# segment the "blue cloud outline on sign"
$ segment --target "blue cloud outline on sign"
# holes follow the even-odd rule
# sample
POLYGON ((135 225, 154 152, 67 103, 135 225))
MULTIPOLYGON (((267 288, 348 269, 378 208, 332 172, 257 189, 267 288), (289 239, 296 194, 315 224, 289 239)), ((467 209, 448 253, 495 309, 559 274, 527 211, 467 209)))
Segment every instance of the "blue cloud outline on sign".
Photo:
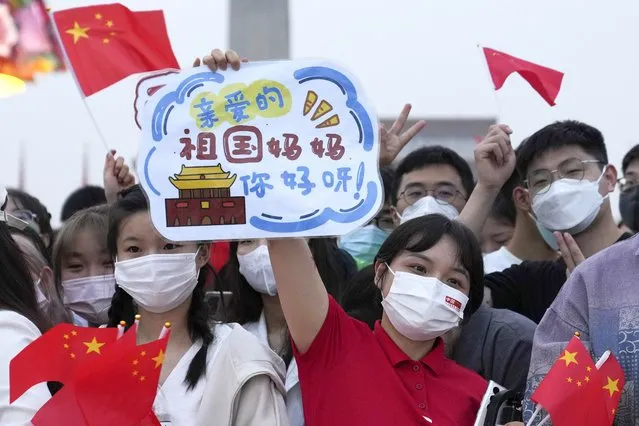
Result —
MULTIPOLYGON (((378 195, 378 186, 374 181, 370 181, 366 183, 366 199, 360 199, 352 208, 335 210, 329 207, 325 208, 318 216, 319 209, 301 216, 299 220, 282 222, 282 217, 266 213, 262 213, 261 217, 253 216, 249 219, 249 223, 256 228, 265 231, 281 233, 294 233, 314 229, 330 221, 341 223, 349 223, 361 219, 373 209, 378 195)), ((328 81, 336 85, 347 97, 346 104, 357 124, 360 131, 360 142, 365 151, 370 151, 374 148, 375 132, 371 119, 363 106, 359 101, 355 87, 348 77, 335 69, 319 66, 300 68, 294 72, 294 77, 301 84, 313 80, 320 79, 328 81)))
MULTIPOLYGON (((374 208, 378 194, 378 184, 374 181, 368 181, 366 185, 366 197, 360 200, 351 208, 335 210, 331 208, 325 208, 318 216, 319 209, 301 216, 299 220, 294 221, 282 222, 282 217, 265 213, 260 216, 253 216, 249 219, 249 223, 256 228, 265 231, 283 233, 292 233, 310 230, 318 227, 330 221, 341 223, 350 223, 362 218, 374 208)), ((371 151, 374 147, 375 134, 371 119, 363 106, 359 101, 355 87, 348 77, 335 69, 319 66, 300 68, 294 72, 294 77, 301 84, 310 80, 322 79, 335 84, 347 97, 346 104, 357 124, 360 134, 360 143, 365 151, 371 151)), ((180 83, 175 90, 164 95, 153 111, 151 127, 152 137, 155 142, 161 142, 163 137, 167 135, 167 122, 175 104, 183 104, 193 91, 203 86, 205 82, 223 83, 225 79, 221 74, 205 71, 190 76, 180 83)), ((152 183, 149 174, 149 164, 152 156, 156 150, 155 146, 146 154, 143 171, 145 181, 149 189, 157 196, 162 196, 152 183)))
MULTIPOLYGON (((175 90, 164 95, 155 108, 152 115, 151 128, 153 140, 156 142, 161 142, 164 136, 168 135, 167 128, 167 122, 176 103, 180 106, 193 91, 203 86, 205 82, 223 83, 225 79, 221 74, 209 71, 204 71, 199 73, 191 75, 179 84, 175 90)), ((148 169, 151 158, 157 149, 154 146, 146 155, 144 161, 143 176, 149 189, 157 196, 161 196, 161 194, 152 183, 150 177, 148 169)))

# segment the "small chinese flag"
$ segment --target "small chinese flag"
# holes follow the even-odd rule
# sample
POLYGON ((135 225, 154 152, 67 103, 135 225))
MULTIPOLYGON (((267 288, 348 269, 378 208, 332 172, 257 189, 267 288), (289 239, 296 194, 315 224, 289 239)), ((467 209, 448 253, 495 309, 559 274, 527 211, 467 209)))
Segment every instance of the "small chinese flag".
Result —
POLYGON ((609 419, 609 425, 613 424, 615 417, 617 408, 619 404, 625 383, 625 377, 624 372, 616 357, 609 352, 607 352, 608 356, 599 368, 599 374, 601 378, 603 392, 609 419))
POLYGON ((111 328, 101 328, 77 327, 70 324, 59 324, 51 329, 27 346, 10 361, 10 402, 14 401, 34 385, 42 382, 51 381, 66 383, 72 378, 78 366, 84 361, 100 357, 103 353, 103 347, 116 341, 117 337, 117 329, 111 328))
POLYGON ((172 50, 165 23, 163 12, 159 10, 154 11, 134 12, 119 4, 104 4, 70 9, 53 13, 53 18, 68 59, 81 90, 87 97, 133 74, 171 68, 180 68, 172 50))
POLYGON ((508 54, 488 48, 483 48, 489 70, 494 86, 495 90, 499 90, 510 75, 515 72, 519 73, 539 94, 549 105, 554 106, 556 98, 560 90, 564 74, 559 71, 517 58, 508 54))
POLYGON ((86 421, 85 417, 81 410, 75 395, 73 382, 66 384, 50 399, 40 408, 30 422, 35 426, 57 426, 62 425, 89 426, 86 421))
POLYGON ((132 344, 135 340, 127 339, 127 335, 136 335, 134 326, 116 344, 112 345, 102 358, 82 365, 77 372, 74 382, 78 403, 87 420, 87 424, 93 426, 132 425, 160 425, 152 410, 157 391, 161 369, 164 361, 169 334, 158 340, 139 346, 132 344))
POLYGON ((601 382, 597 368, 588 351, 576 335, 570 341, 550 370, 531 396, 531 400, 540 405, 548 412, 554 426, 572 426, 576 425, 585 426, 598 426, 607 424, 607 416, 601 392, 601 382))

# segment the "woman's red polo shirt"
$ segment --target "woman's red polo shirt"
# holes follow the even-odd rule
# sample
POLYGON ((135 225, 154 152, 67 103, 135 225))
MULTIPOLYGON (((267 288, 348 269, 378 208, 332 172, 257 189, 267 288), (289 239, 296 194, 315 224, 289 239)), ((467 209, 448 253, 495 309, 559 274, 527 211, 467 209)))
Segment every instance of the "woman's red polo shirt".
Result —
POLYGON ((329 295, 329 308, 325 322, 307 352, 302 355, 294 348, 299 374, 306 426, 353 426, 357 425, 376 426, 402 426, 419 425, 458 426, 473 425, 482 398, 488 383, 477 374, 445 358, 443 344, 439 339, 431 352, 419 361, 414 361, 404 354, 377 323, 373 332, 363 323, 348 316, 338 304, 329 295))

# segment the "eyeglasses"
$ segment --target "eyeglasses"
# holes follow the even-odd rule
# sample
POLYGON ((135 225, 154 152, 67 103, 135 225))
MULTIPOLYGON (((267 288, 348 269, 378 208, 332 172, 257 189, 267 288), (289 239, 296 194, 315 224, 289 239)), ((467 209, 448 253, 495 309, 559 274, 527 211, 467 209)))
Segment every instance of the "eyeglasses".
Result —
POLYGON ((621 191, 624 192, 628 191, 634 188, 639 184, 630 178, 623 176, 625 177, 620 178, 617 182, 619 185, 621 191))
POLYGON ((434 189, 429 189, 420 185, 411 186, 401 193, 398 198, 403 198, 408 205, 412 205, 419 200, 431 194, 439 204, 450 204, 455 200, 458 195, 465 200, 465 197, 453 185, 445 184, 437 185, 434 189))
POLYGON ((0 222, 4 222, 9 226, 17 229, 22 231, 30 226, 29 222, 23 220, 11 214, 7 213, 3 211, 0 211, 0 222))
POLYGON ((553 170, 544 169, 536 170, 529 174, 523 184, 534 194, 542 194, 547 192, 550 188, 553 182, 553 175, 557 174, 559 178, 570 179, 580 181, 584 178, 585 172, 585 168, 587 164, 601 164, 600 160, 581 160, 577 158, 571 158, 560 163, 557 169, 553 170))
POLYGON ((12 216, 25 222, 33 229, 38 233, 40 233, 40 227, 38 223, 38 216, 34 213, 29 210, 22 209, 20 210, 15 210, 10 213, 12 216))

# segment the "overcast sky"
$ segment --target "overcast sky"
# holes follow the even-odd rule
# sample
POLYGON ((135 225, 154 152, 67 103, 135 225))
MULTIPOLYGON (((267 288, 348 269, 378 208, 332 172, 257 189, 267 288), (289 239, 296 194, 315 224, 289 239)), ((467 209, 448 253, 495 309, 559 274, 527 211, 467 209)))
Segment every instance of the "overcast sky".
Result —
MULTIPOLYGON (((532 2, 505 0, 348 0, 325 0, 318 2, 291 0, 291 53, 293 57, 325 57, 339 61, 359 77, 382 118, 392 116, 407 102, 413 102, 415 115, 425 118, 446 117, 493 117, 500 113, 502 121, 512 125, 515 143, 552 120, 567 118, 579 119, 599 127, 607 137, 610 160, 619 165, 624 153, 639 140, 636 132, 639 60, 637 56, 639 4, 630 0, 612 0, 605 2, 590 0, 539 0, 532 2), (566 72, 557 107, 550 108, 517 76, 511 77, 496 97, 493 93, 485 66, 477 47, 478 43, 566 72)), ((47 205, 56 220, 65 196, 80 184, 83 146, 89 150, 91 183, 101 184, 102 162, 105 151, 70 74, 42 76, 22 94, 0 101, 0 181, 8 186, 17 184, 17 162, 22 145, 27 157, 26 187, 47 205)), ((136 0, 122 2, 134 10, 164 8, 175 53, 183 67, 214 47, 226 48, 228 42, 228 0, 136 0)), ((88 102, 109 145, 133 159, 137 150, 137 136, 133 128, 131 98, 135 78, 130 78, 90 98, 88 102)), ((53 0, 48 3, 55 10, 87 4, 87 1, 53 0)))

